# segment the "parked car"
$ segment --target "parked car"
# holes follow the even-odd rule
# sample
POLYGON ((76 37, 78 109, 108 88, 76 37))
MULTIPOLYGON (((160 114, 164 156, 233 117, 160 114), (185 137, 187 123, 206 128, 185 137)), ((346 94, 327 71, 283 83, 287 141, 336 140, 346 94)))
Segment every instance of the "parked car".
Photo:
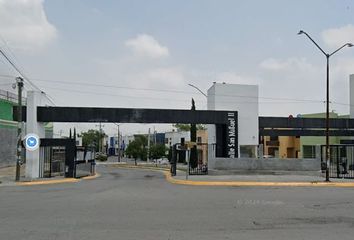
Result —
POLYGON ((108 157, 107 154, 101 152, 97 152, 95 158, 96 160, 101 161, 107 161, 108 157))

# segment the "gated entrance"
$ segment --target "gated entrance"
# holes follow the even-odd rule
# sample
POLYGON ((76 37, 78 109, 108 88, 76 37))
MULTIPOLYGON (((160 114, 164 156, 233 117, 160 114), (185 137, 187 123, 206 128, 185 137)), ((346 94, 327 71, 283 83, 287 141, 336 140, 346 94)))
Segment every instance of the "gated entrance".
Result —
MULTIPOLYGON (((330 178, 341 178, 354 179, 354 145, 330 145, 330 163, 329 172, 330 178)), ((326 165, 326 161, 325 156, 326 146, 322 144, 321 149, 321 162, 322 170, 326 165)))
MULTIPOLYGON (((30 101, 27 107, 22 107, 23 115, 23 120, 27 122, 28 127, 27 131, 34 133, 42 133, 37 135, 43 136, 43 129, 44 129, 43 122, 78 122, 82 123, 87 122, 126 123, 173 123, 196 124, 208 124, 215 125, 215 140, 216 142, 215 157, 225 157, 234 158, 238 157, 238 131, 237 120, 238 116, 237 111, 220 111, 198 110, 155 109, 110 108, 67 107, 46 107, 38 106, 38 101, 30 101)), ((40 177, 36 172, 38 164, 39 151, 33 151, 27 160, 30 164, 26 165, 30 171, 28 171, 28 177, 35 178, 40 177)), ((74 176, 74 166, 65 164, 65 176, 74 176)), ((40 98, 41 95, 33 92, 33 99, 40 98)))

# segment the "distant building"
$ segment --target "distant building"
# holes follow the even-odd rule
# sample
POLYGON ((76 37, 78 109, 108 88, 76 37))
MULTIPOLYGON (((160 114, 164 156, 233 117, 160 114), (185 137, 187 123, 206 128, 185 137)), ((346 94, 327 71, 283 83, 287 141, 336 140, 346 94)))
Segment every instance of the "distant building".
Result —
MULTIPOLYGON (((315 158, 318 150, 318 146, 326 144, 326 140, 325 136, 278 136, 274 137, 264 136, 264 155, 268 157, 283 158, 315 158)), ((347 137, 329 136, 330 144, 340 144, 351 139, 347 137)), ((298 117, 305 118, 325 118, 327 113, 314 113, 312 114, 302 114, 298 117)), ((330 112, 329 117, 332 119, 349 118, 349 115, 339 115, 334 112, 330 112)))
MULTIPOLYGON (((190 140, 190 131, 173 131, 169 132, 165 132, 165 146, 169 148, 176 144, 180 144, 184 143, 186 144, 191 141, 190 140)), ((208 162, 207 161, 208 153, 208 135, 207 130, 197 130, 197 139, 198 161, 204 163, 208 162)), ((181 158, 180 156, 179 162, 184 162, 187 160, 188 156, 184 154, 183 153, 181 158)))

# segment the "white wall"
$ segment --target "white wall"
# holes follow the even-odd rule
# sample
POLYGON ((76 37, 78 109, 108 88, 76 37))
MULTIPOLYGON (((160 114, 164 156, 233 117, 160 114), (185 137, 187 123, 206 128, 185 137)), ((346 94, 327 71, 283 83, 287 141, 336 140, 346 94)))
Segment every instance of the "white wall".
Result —
POLYGON ((350 103, 350 118, 354 118, 354 74, 351 74, 349 77, 349 90, 350 92, 349 91, 350 103))
POLYGON ((168 139, 168 143, 166 143, 164 144, 168 147, 181 142, 181 138, 184 138, 185 140, 185 142, 190 141, 190 132, 188 131, 176 131, 172 132, 166 132, 164 137, 168 139))
MULTIPOLYGON (((232 110, 238 112, 238 139, 239 145, 258 145, 258 134, 259 130, 258 121, 259 116, 258 99, 258 85, 252 85, 227 84, 219 83, 214 83, 212 87, 208 91, 208 110, 232 110)), ((215 143, 215 128, 211 125, 207 127, 209 136, 208 138, 209 144, 215 143)))

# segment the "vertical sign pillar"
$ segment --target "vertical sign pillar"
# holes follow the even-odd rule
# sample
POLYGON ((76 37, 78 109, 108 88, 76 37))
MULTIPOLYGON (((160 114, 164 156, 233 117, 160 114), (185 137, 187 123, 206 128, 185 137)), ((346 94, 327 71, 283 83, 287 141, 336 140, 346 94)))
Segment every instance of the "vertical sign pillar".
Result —
POLYGON ((227 139, 226 141, 227 143, 227 157, 230 158, 237 158, 239 154, 238 137, 237 117, 237 112, 228 112, 227 115, 227 127, 226 131, 227 131, 226 135, 227 139))
MULTIPOLYGON (((30 133, 38 135, 41 139, 45 137, 45 133, 44 124, 37 121, 37 106, 41 106, 43 103, 43 97, 41 92, 37 91, 27 91, 27 110, 26 114, 27 118, 26 127, 26 134, 30 134, 30 133)), ((31 151, 26 150, 26 167, 25 172, 26 178, 33 179, 39 178, 39 171, 40 173, 39 164, 39 160, 40 152, 39 147, 37 150, 31 151)))

